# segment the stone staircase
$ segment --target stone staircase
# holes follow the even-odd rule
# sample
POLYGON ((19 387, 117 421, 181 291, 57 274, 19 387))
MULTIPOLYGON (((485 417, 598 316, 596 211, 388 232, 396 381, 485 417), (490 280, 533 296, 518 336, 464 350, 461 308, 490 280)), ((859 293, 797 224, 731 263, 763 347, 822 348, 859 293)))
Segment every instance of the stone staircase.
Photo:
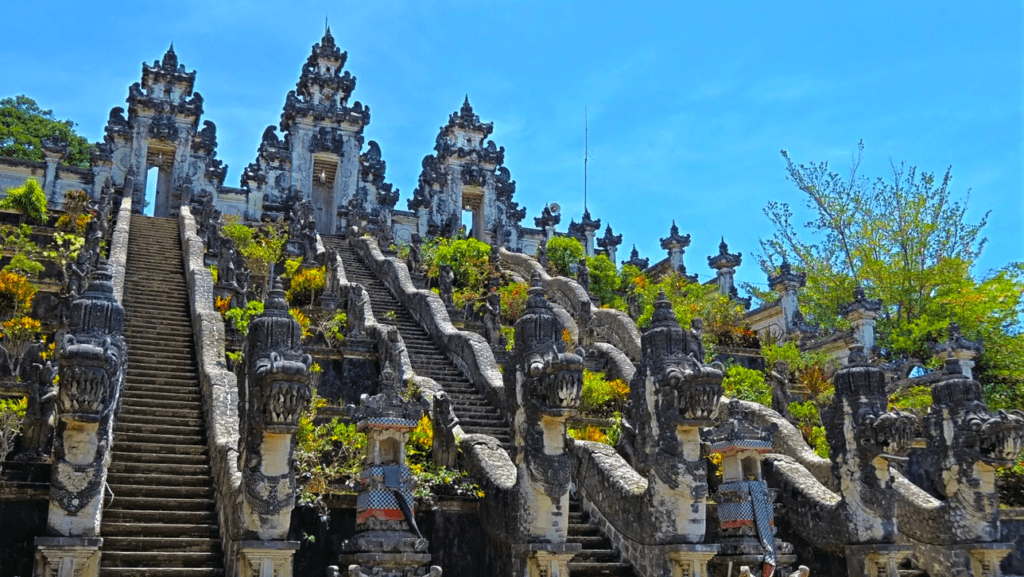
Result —
POLYGON ((121 412, 116 424, 112 460, 107 481, 114 496, 104 509, 101 532, 104 539, 100 573, 101 577, 129 576, 164 577, 212 577, 224 575, 223 558, 208 463, 201 394, 198 383, 188 297, 176 220, 133 215, 131 224, 124 297, 128 368, 121 412))
POLYGON ((583 548, 568 565, 570 574, 574 577, 615 576, 635 576, 634 570, 629 562, 622 559, 619 553, 613 546, 609 538, 602 533, 599 527, 582 508, 578 499, 570 497, 570 517, 567 542, 581 544, 583 548))
POLYGON ((440 348, 434 344, 429 335, 364 262, 346 240, 336 237, 322 236, 324 244, 337 250, 342 258, 348 281, 358 283, 366 289, 377 322, 396 326, 405 343, 413 369, 417 375, 428 377, 436 381, 450 397, 454 411, 466 433, 490 435, 498 439, 509 452, 512 447, 509 425, 499 411, 491 405, 475 386, 440 348), (394 321, 384 317, 389 312, 394 314, 394 321))

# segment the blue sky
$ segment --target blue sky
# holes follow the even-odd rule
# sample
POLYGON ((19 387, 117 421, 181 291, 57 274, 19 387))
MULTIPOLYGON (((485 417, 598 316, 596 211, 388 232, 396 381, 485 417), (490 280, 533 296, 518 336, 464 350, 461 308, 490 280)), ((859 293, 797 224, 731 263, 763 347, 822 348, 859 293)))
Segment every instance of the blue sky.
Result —
POLYGON ((638 3, 527 1, 446 1, 396 2, 376 0, 357 2, 108 2, 101 8, 86 2, 8 3, 2 12, 8 25, 0 52, 0 97, 25 93, 62 118, 73 119, 87 139, 100 140, 110 107, 124 105, 128 85, 140 79, 142 61, 158 60, 172 40, 181 63, 198 71, 196 89, 205 97, 205 118, 218 124, 219 156, 230 165, 226 184, 236 187, 243 167, 253 160, 264 127, 278 122, 286 93, 293 88, 311 47, 322 35, 325 15, 358 83, 352 98, 372 108, 366 136, 380 143, 391 180, 401 191, 400 209, 415 187, 422 157, 431 152, 437 130, 468 94, 478 115, 496 124, 492 138, 506 149, 506 163, 518 185, 517 200, 528 208, 527 226, 547 201, 562 204, 565 224, 582 214, 584 107, 589 111, 589 210, 624 236, 621 259, 633 243, 654 262, 665 255, 658 245, 673 220, 693 239, 684 259, 690 271, 709 279, 705 256, 715 254, 720 235, 745 256, 738 280, 764 283, 753 258, 759 239, 772 233, 762 208, 771 199, 802 205, 803 200, 786 178, 780 149, 786 148, 797 162, 826 161, 845 171, 860 139, 867 144, 863 174, 883 175, 893 160, 941 174, 952 164, 954 192, 971 191, 969 218, 976 221, 991 208, 987 248, 976 273, 1024 258, 1024 192, 1022 8, 1020 2, 766 2, 638 3))

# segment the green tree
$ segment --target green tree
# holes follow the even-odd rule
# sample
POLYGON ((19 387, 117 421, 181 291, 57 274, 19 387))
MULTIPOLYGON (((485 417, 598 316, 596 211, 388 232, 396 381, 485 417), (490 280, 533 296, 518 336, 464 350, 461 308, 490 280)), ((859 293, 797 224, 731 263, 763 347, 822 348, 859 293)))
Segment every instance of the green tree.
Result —
POLYGON ((69 143, 69 155, 66 161, 70 165, 88 167, 90 159, 90 146, 87 140, 76 133, 74 129, 76 124, 69 120, 58 120, 52 111, 41 109, 34 100, 24 95, 0 100, 0 156, 42 162, 45 158, 40 140, 58 134, 69 143))
MULTIPOLYGON (((801 307, 810 320, 832 330, 848 326, 839 313, 841 305, 852 300, 853 289, 860 283, 869 298, 881 298, 884 308, 876 326, 883 354, 892 358, 907 355, 922 359, 930 357, 929 344, 942 341, 951 320, 959 324, 966 338, 983 340, 986 347, 977 376, 984 382, 989 400, 1002 407, 1024 400, 1024 395, 1010 394, 1024 374, 1020 353, 1024 351, 1022 328, 1024 271, 1018 264, 976 278, 971 271, 987 240, 981 234, 989 213, 974 223, 966 219, 969 191, 961 197, 950 190, 952 170, 939 177, 905 164, 892 164, 888 176, 869 179, 859 173, 864 148, 861 142, 847 175, 832 171, 827 163, 795 164, 786 151, 782 151, 790 181, 797 187, 812 218, 800 228, 793 224, 793 214, 787 202, 769 202, 764 211, 776 230, 771 238, 762 240, 761 268, 772 275, 781 256, 807 274, 807 286, 801 294, 801 307)), ((763 299, 774 298, 763 290, 747 287, 763 299)))
POLYGON ((608 305, 612 303, 620 284, 620 280, 614 264, 604 254, 586 258, 590 276, 590 290, 600 301, 601 305, 608 305))
POLYGON ((559 236, 555 236, 547 241, 547 255, 551 264, 555 267, 557 274, 565 276, 569 275, 572 266, 578 263, 580 259, 584 258, 584 248, 576 238, 572 237, 559 236))

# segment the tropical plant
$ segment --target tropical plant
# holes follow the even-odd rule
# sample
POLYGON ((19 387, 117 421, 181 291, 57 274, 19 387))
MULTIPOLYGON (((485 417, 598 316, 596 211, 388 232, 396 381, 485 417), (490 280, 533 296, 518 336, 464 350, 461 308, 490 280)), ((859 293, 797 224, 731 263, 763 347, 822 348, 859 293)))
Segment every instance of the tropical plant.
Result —
POLYGON ((519 283, 513 282, 499 288, 498 292, 501 298, 501 320, 503 324, 512 325, 524 314, 528 296, 529 285, 526 283, 519 283))
POLYGON ((590 292, 597 297, 602 305, 611 304, 620 285, 620 279, 615 266, 604 254, 586 258, 590 277, 590 292))
POLYGON ((21 433, 24 418, 27 408, 27 397, 22 397, 18 399, 0 399, 0 468, 14 447, 16 439, 21 433))
POLYGON ((607 379, 604 373, 597 372, 584 369, 580 411, 585 417, 603 417, 621 411, 629 393, 629 385, 622 380, 618 379, 607 379))
POLYGON ((37 288, 23 276, 12 271, 2 270, 0 274, 0 315, 6 316, 15 315, 22 311, 28 310, 36 293, 37 288))
POLYGON ((88 212, 90 197, 84 190, 76 189, 65 192, 61 207, 64 213, 58 220, 56 224, 57 228, 65 232, 73 232, 79 234, 84 234, 87 226, 93 216, 88 212))
POLYGON ((311 320, 303 311, 298 308, 289 308, 289 313, 296 322, 300 325, 302 332, 302 338, 307 338, 311 336, 309 329, 311 324, 311 320))
POLYGON ((249 326, 252 319, 262 314, 264 310, 264 305, 261 301, 253 300, 248 302, 244 308, 234 307, 227 310, 224 314, 225 320, 231 322, 237 333, 243 336, 248 334, 249 326))
POLYGON ((576 238, 564 236, 555 236, 547 241, 547 254, 549 261, 559 275, 568 276, 573 267, 585 256, 584 248, 576 238))
POLYGON ((286 294, 286 297, 290 304, 299 307, 312 305, 318 294, 322 293, 325 287, 326 277, 325 267, 319 267, 317 268, 311 268, 301 269, 292 273, 290 287, 286 294))
POLYGON ((765 380, 765 374, 760 371, 745 368, 737 364, 727 366, 726 375, 722 382, 725 396, 736 399, 748 401, 770 406, 772 401, 772 390, 765 380))
POLYGON ((29 221, 39 224, 45 224, 47 219, 47 199, 44 191, 36 180, 29 178, 21 187, 14 187, 6 189, 6 196, 0 200, 0 208, 17 210, 24 214, 29 221))

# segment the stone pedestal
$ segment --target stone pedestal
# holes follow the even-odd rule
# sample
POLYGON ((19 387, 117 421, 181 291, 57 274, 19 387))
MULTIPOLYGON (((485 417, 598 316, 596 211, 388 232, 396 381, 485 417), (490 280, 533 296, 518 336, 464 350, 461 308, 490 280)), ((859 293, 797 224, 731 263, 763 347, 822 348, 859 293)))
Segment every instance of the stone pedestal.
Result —
POLYGON ((40 537, 35 539, 36 551, 33 573, 33 577, 98 577, 103 538, 55 537, 40 537))
POLYGON ((582 545, 575 543, 552 544, 548 543, 534 543, 513 546, 513 577, 569 577, 568 564, 574 556, 581 551, 582 545))
POLYGON ((300 543, 295 541, 240 541, 237 545, 237 572, 239 577, 293 577, 293 560, 295 552, 299 549, 300 543))
POLYGON ((973 577, 1002 577, 1000 565, 1003 558, 1016 548, 1013 543, 978 543, 966 546, 971 560, 971 568, 973 577))
POLYGON ((912 554, 912 547, 901 545, 875 544, 871 545, 847 545, 846 550, 846 557, 849 577, 899 577, 898 565, 912 554))
POLYGON ((720 546, 712 544, 696 544, 692 545, 677 545, 666 553, 671 563, 672 577, 708 577, 708 563, 718 552, 720 546))

